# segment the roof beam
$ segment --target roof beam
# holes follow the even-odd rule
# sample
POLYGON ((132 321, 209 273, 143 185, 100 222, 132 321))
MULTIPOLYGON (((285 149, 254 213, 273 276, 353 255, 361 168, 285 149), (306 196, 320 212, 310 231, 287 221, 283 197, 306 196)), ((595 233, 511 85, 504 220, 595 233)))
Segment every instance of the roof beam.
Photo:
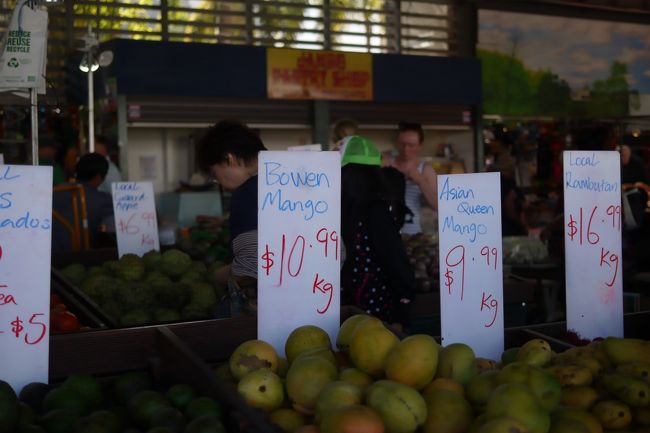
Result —
POLYGON ((468 0, 483 9, 546 15, 598 20, 624 22, 650 25, 650 5, 645 1, 638 1, 639 7, 624 7, 616 4, 617 2, 611 0, 603 4, 584 1, 538 0, 468 0))

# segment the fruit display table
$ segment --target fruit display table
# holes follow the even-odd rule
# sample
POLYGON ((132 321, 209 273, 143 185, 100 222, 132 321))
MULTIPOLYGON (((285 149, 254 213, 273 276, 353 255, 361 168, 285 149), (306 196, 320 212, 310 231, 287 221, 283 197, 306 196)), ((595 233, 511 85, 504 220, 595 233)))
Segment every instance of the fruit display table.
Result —
MULTIPOLYGON (((72 375, 83 373, 102 378, 110 378, 128 371, 148 371, 158 384, 188 383, 202 394, 216 399, 228 410, 227 431, 236 433, 247 432, 280 433, 279 429, 271 424, 268 414, 245 404, 245 396, 237 393, 235 386, 218 376, 216 365, 228 360, 241 344, 256 338, 257 325, 255 317, 241 317, 229 319, 197 321, 187 323, 96 331, 52 336, 50 348, 50 377, 52 382, 59 382, 72 375)), ((526 327, 506 328, 505 333, 506 351, 503 356, 506 363, 516 360, 527 363, 530 356, 531 365, 539 365, 532 354, 536 345, 545 346, 559 355, 555 362, 543 370, 558 376, 564 390, 563 374, 571 364, 574 354, 578 348, 565 338, 565 322, 526 327)), ((650 317, 649 313, 625 315, 625 330, 629 337, 648 338, 647 322, 650 317)), ((495 369, 494 363, 477 359, 477 368, 495 369)), ((356 314, 358 310, 346 308, 342 313, 342 321, 356 314)), ((438 391, 430 391, 427 395, 442 398, 438 391)), ((635 355, 624 351, 619 355, 625 357, 635 355)), ((448 382, 442 381, 439 386, 451 386, 448 382)), ((470 391, 469 398, 476 398, 474 391, 470 391)), ((403 342, 406 336, 395 333, 403 342)), ((425 428, 425 432, 437 431, 425 428)), ((618 392, 614 386, 611 392, 618 392)), ((452 417, 458 414, 449 412, 452 417)))

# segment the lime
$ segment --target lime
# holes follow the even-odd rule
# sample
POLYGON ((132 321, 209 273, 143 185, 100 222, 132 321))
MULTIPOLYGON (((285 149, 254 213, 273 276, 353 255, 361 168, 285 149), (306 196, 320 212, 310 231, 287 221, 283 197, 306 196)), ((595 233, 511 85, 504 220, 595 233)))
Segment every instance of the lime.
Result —
POLYGON ((166 427, 174 433, 181 433, 185 424, 185 419, 182 413, 178 409, 171 407, 166 407, 158 410, 153 414, 150 420, 150 428, 159 427, 166 427))
POLYGON ((97 379, 89 375, 74 374, 68 377, 61 386, 72 389, 78 394, 82 396, 85 400, 88 408, 92 409, 99 408, 102 404, 104 400, 102 386, 97 379))
POLYGON ((78 418, 75 413, 64 409, 56 409, 48 412, 40 418, 40 425, 49 433, 69 433, 73 432, 78 418))
POLYGON ((45 397, 43 406, 45 411, 51 411, 57 409, 64 409, 74 414, 79 417, 86 414, 88 407, 84 398, 73 389, 61 387, 50 390, 45 397))
MULTIPOLYGON (((98 421, 94 420, 89 417, 85 417, 77 422, 77 433, 114 433, 110 426, 107 426, 98 421)), ((120 433, 120 431, 116 432, 120 433)))
POLYGON ((219 419, 213 416, 209 415, 205 415, 197 418, 190 422, 185 429, 183 433, 227 433, 223 425, 219 419))
POLYGON ((36 416, 32 408, 24 402, 20 402, 20 425, 30 425, 36 423, 36 416))
POLYGON ((135 395, 140 392, 149 389, 151 389, 152 385, 149 375, 143 372, 127 372, 120 376, 115 382, 113 386, 114 394, 118 402, 125 404, 135 395))
POLYGON ((155 391, 149 390, 138 392, 128 403, 128 407, 129 413, 137 425, 141 427, 148 427, 151 419, 155 412, 162 408, 169 406, 169 403, 165 396, 155 391))
POLYGON ((124 426, 123 420, 117 415, 113 411, 107 410, 98 410, 90 414, 87 419, 96 424, 100 425, 104 427, 107 433, 121 433, 124 426))
POLYGON ((19 396, 20 401, 26 402, 29 406, 33 408, 36 413, 42 412, 43 406, 43 402, 45 395, 52 389, 48 384, 38 382, 34 382, 27 385, 20 391, 19 396))
POLYGON ((210 415, 220 419, 223 412, 220 404, 213 399, 208 397, 198 397, 191 401, 187 406, 185 410, 185 414, 189 421, 205 415, 210 415))
POLYGON ((191 385, 185 384, 177 384, 169 388, 166 394, 167 397, 174 406, 179 409, 182 410, 196 397, 196 393, 191 385))
POLYGON ((14 391, 8 383, 0 380, 0 433, 13 433, 18 427, 20 415, 20 410, 19 401, 14 391))

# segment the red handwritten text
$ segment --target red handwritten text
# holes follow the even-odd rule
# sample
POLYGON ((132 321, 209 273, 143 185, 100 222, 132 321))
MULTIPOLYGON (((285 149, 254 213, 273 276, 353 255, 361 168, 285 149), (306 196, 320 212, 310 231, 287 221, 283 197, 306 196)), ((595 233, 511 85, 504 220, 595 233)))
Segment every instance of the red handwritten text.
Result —
POLYGON ((454 281, 454 272, 453 268, 460 266, 460 300, 462 301, 464 297, 464 287, 465 265, 465 247, 462 245, 457 245, 449 250, 445 260, 447 268, 444 276, 446 279, 445 285, 448 289, 448 294, 451 295, 452 291, 452 285, 454 281), (457 258, 452 257, 455 254, 457 258))
POLYGON ((488 311, 493 311, 493 316, 491 322, 484 324, 484 327, 491 327, 495 322, 497 317, 498 309, 499 304, 497 300, 493 298, 491 294, 486 297, 486 293, 484 291, 482 295, 481 306, 480 311, 484 311, 484 309, 488 311))
POLYGON ((319 276, 317 272, 312 289, 312 293, 316 294, 318 291, 323 294, 329 295, 326 306, 322 309, 318 309, 316 310, 319 314, 323 314, 327 312, 331 304, 333 295, 333 286, 331 283, 325 282, 324 278, 319 279, 319 276))

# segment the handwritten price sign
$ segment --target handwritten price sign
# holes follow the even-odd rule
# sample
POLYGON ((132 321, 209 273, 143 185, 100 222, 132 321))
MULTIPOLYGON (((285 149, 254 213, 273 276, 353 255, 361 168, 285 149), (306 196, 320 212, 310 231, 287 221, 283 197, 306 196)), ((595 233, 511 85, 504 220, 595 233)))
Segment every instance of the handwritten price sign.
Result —
POLYGON ((313 324, 325 329, 334 341, 339 328, 340 304, 340 242, 339 237, 340 215, 340 156, 338 152, 315 152, 294 151, 290 152, 262 152, 259 159, 258 188, 258 337, 272 344, 282 354, 284 350, 284 344, 290 332, 298 326, 313 324))
POLYGON ((141 256, 151 250, 160 250, 153 187, 151 182, 120 182, 112 184, 112 190, 119 256, 130 253, 136 254, 141 256))
POLYGON ((479 356, 495 359, 503 350, 503 295, 500 184, 499 173, 481 173, 457 175, 438 176, 439 193, 438 198, 439 208, 441 321, 443 344, 462 342, 471 345, 479 356))
POLYGON ((48 167, 14 166, 0 165, 0 361, 1 368, 0 379, 6 381, 18 392, 29 382, 48 382, 49 337, 49 315, 52 207, 52 169, 48 167))
POLYGON ((623 336, 622 271, 621 238, 622 222, 620 176, 620 157, 618 152, 572 152, 564 152, 564 184, 567 320, 567 327, 585 338, 612 336, 623 336))

